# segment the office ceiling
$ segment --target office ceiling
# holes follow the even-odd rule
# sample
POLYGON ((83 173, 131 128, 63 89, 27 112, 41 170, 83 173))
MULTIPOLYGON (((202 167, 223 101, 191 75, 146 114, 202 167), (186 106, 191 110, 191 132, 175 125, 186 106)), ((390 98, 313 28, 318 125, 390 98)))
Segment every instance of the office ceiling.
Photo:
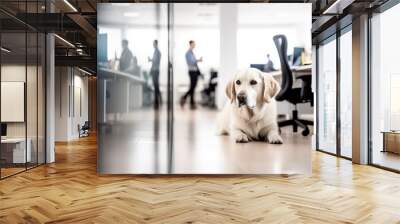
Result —
MULTIPOLYGON (((54 32, 77 47, 72 49, 70 45, 56 37, 56 54, 59 58, 60 64, 69 64, 68 60, 78 63, 82 61, 84 65, 93 64, 89 67, 95 71, 96 51, 96 35, 97 21, 111 21, 111 25, 117 25, 121 21, 133 26, 139 25, 143 26, 155 25, 155 21, 159 20, 161 25, 167 25, 166 5, 162 4, 158 6, 151 4, 144 4, 154 1, 146 0, 133 0, 129 1, 113 0, 47 0, 48 4, 46 9, 45 0, 28 1, 24 0, 0 0, 0 24, 2 32, 20 32, 27 27, 41 31, 54 32), (101 6, 96 3, 113 3, 112 10, 105 12, 101 18, 97 18, 97 10, 101 10, 101 6), (51 14, 47 13, 51 7, 53 11, 51 14), (134 3, 138 3, 133 6, 127 3, 134 3), (159 19, 156 15, 159 10, 159 19)), ((340 19, 348 15, 355 15, 360 12, 379 6, 389 0, 256 0, 240 1, 236 2, 299 3, 312 3, 313 40, 322 35, 340 19)), ((219 24, 219 10, 218 5, 208 0, 203 0, 198 5, 188 4, 176 4, 179 13, 175 15, 175 25, 202 25, 206 26, 219 24), (197 18, 196 24, 192 24, 193 17, 197 18)), ((284 25, 282 21, 294 24, 300 20, 301 13, 295 10, 289 11, 286 5, 282 10, 278 4, 275 9, 259 7, 251 16, 239 15, 238 19, 240 24, 254 23, 258 19, 258 24, 279 25, 284 25), (282 15, 282 11, 288 12, 281 21, 278 17, 282 15), (269 17, 275 19, 269 21, 269 17), (275 12, 280 11, 279 15, 275 12)), ((239 5, 239 12, 246 9, 247 5, 239 5)))
MULTIPOLYGON (((142 3, 135 4, 116 4, 108 5, 100 4, 97 11, 101 12, 101 17, 97 18, 99 23, 104 24, 108 24, 111 26, 138 26, 167 25, 167 5, 158 5, 142 3)), ((238 20, 239 24, 263 25, 287 25, 303 23, 304 13, 302 10, 298 10, 298 6, 294 4, 285 6, 281 5, 257 5, 257 6, 245 4, 238 5, 238 20), (252 14, 240 12, 248 12, 248 10, 252 10, 252 14)), ((194 4, 188 4, 183 3, 174 5, 174 26, 215 26, 219 24, 220 8, 220 4, 206 4, 202 3, 194 4)))

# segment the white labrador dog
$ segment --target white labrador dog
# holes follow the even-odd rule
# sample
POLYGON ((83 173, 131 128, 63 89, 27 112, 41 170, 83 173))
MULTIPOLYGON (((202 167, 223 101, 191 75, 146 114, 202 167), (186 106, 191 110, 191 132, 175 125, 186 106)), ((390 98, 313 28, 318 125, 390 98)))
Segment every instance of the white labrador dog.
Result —
POLYGON ((257 69, 252 68, 248 68, 237 73, 232 81, 230 81, 226 87, 226 94, 229 100, 220 114, 218 118, 218 133, 231 135, 237 142, 248 142, 254 140, 260 140, 268 142, 272 144, 280 144, 283 142, 279 132, 277 121, 277 114, 276 103, 274 96, 280 91, 280 85, 270 74, 264 73, 257 69))

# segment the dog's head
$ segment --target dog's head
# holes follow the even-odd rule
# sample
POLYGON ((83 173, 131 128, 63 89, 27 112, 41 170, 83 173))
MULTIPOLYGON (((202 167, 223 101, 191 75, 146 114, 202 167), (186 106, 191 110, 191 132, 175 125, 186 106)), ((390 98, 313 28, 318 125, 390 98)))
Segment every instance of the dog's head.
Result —
POLYGON ((249 108, 249 109, 253 109, 260 105, 264 103, 270 103, 272 99, 280 90, 280 85, 271 75, 264 73, 257 69, 249 68, 244 70, 240 71, 236 74, 234 79, 230 81, 226 87, 226 93, 228 97, 236 106, 240 107, 245 106, 249 108))

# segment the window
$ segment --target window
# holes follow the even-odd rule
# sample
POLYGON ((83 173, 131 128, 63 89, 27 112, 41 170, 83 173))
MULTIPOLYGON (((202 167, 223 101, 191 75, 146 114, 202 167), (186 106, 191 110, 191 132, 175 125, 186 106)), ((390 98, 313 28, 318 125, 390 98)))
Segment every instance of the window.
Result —
POLYGON ((400 34, 395 28, 400 20, 400 5, 397 5, 380 14, 374 15, 371 20, 372 30, 372 52, 371 93, 370 102, 371 106, 370 117, 372 123, 370 127, 372 145, 371 152, 371 161, 373 164, 397 170, 400 170, 400 105, 398 97, 400 94, 400 68, 398 65, 398 57, 400 50, 400 45, 398 41, 400 38, 400 34))
POLYGON ((336 72, 336 41, 333 37, 332 40, 324 44, 319 46, 318 51, 318 113, 318 149, 331 153, 336 153, 336 135, 337 131, 336 120, 336 72))
POLYGON ((340 40, 340 145, 341 143, 340 151, 341 156, 352 158, 352 33, 350 29, 349 31, 341 35, 340 40))

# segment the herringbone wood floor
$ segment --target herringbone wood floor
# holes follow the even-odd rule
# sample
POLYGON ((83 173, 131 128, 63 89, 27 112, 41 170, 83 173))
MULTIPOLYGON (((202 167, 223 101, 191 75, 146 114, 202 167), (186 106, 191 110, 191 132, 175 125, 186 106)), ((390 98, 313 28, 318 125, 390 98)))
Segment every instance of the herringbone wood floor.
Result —
POLYGON ((94 136, 80 141, 57 145, 57 163, 40 167, 7 179, 0 182, 0 223, 172 223, 374 223, 400 223, 400 175, 367 166, 353 165, 348 161, 317 152, 313 154, 313 173, 311 177, 298 176, 134 176, 97 176, 96 171, 96 142, 94 136))

